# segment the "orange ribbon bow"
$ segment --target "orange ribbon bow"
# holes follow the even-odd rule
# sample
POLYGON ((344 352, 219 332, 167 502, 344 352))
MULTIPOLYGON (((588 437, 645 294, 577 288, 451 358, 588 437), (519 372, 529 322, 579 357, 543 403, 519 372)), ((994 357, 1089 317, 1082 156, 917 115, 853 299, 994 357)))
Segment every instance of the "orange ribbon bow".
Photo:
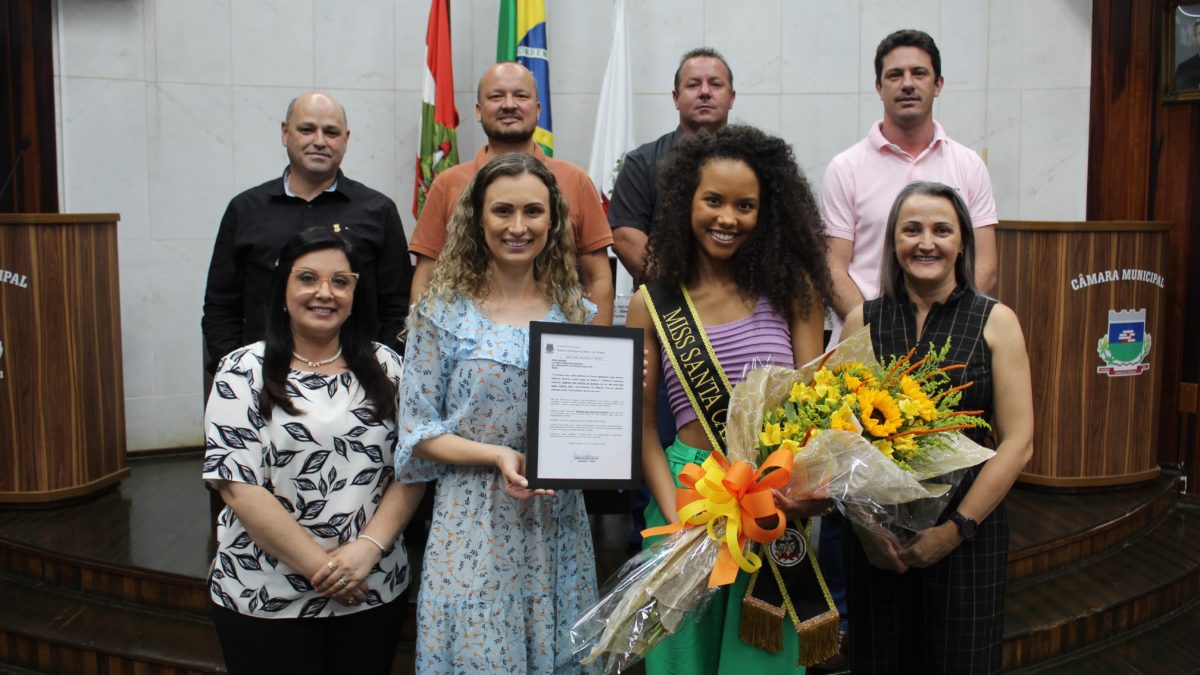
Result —
POLYGON ((786 528, 786 517, 775 505, 771 490, 782 488, 790 479, 793 454, 790 450, 780 449, 771 454, 758 469, 743 461, 732 463, 719 451, 714 450, 701 466, 691 463, 681 470, 678 481, 685 486, 676 490, 676 507, 681 522, 642 531, 644 537, 674 533, 689 527, 704 525, 711 540, 725 542, 719 553, 708 583, 709 588, 732 583, 736 578, 739 568, 750 573, 756 572, 762 565, 761 557, 752 552, 743 553, 747 539, 764 545, 780 537, 786 528), (776 515, 776 524, 770 529, 761 528, 756 520, 776 515), (714 527, 720 522, 724 524, 724 535, 719 537, 714 527))

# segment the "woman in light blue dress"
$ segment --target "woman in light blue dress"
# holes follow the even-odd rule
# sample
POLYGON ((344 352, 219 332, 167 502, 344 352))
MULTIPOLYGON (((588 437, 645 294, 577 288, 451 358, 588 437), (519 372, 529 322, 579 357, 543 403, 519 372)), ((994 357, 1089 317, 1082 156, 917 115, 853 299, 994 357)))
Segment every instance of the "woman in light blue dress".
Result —
POLYGON ((583 298, 576 270, 573 240, 565 202, 551 173, 536 159, 524 154, 499 155, 480 170, 460 200, 428 291, 419 298, 409 318, 396 464, 398 481, 437 481, 433 520, 420 579, 416 672, 547 673, 574 670, 569 631, 575 620, 597 599, 593 549, 581 492, 530 490, 524 477, 529 322, 534 320, 581 323, 591 320, 596 307, 583 298))

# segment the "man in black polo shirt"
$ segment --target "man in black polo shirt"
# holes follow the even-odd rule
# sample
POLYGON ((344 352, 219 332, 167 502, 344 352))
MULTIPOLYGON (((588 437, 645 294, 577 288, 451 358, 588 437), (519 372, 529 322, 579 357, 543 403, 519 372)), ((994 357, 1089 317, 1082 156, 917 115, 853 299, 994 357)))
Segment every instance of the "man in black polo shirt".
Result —
POLYGON ((713 48, 703 47, 690 50, 684 55, 675 74, 672 96, 679 115, 679 125, 677 129, 637 148, 626 155, 614 187, 607 220, 613 229, 613 250, 633 279, 640 279, 648 235, 659 210, 658 185, 661 164, 669 158, 685 133, 694 133, 702 129, 715 131, 725 126, 736 96, 731 69, 722 55, 713 48))
POLYGON ((377 340, 401 352, 398 336, 407 313, 412 270, 403 228, 394 200, 345 176, 339 169, 350 136, 344 108, 329 95, 311 91, 291 101, 282 125, 282 141, 290 161, 282 176, 241 193, 230 202, 220 224, 209 269, 202 322, 206 353, 205 370, 210 377, 224 354, 263 338, 266 295, 280 249, 298 232, 312 226, 325 226, 345 234, 355 245, 363 261, 362 278, 373 282, 377 293, 366 301, 374 304, 378 319, 377 340))

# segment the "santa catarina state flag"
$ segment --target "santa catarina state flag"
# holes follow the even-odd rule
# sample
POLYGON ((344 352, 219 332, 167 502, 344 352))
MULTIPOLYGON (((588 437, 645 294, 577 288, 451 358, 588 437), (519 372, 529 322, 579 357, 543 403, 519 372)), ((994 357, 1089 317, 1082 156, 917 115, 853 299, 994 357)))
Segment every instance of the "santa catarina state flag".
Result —
POLYGON ((417 217, 424 205, 426 195, 436 175, 458 163, 458 150, 455 130, 459 121, 454 101, 449 0, 432 0, 427 28, 422 100, 421 133, 416 164, 413 207, 413 215, 417 217))

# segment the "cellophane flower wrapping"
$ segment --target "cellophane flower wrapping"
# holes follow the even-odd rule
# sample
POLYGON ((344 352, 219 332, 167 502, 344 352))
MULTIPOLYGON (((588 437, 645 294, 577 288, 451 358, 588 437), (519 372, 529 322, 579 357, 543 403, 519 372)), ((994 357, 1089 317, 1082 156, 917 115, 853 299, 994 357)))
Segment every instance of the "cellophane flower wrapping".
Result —
MULTIPOLYGON (((851 415, 846 418, 854 430, 812 429, 806 443, 796 448, 792 477, 784 493, 791 498, 834 498, 838 509, 857 525, 877 531, 887 529, 901 537, 934 526, 966 469, 986 461, 996 454, 956 431, 945 431, 923 437, 919 455, 904 462, 898 453, 890 457, 864 435, 862 421, 851 415)), ((729 415, 727 442, 731 459, 761 454, 765 415, 787 401, 797 383, 810 384, 821 369, 830 374, 851 366, 876 372, 880 380, 886 373, 874 357, 868 326, 836 345, 830 354, 797 369, 769 366, 752 370, 734 390, 729 415)))
POLYGON ((603 591, 601 600, 584 614, 572 628, 571 637, 576 659, 605 673, 621 672, 641 659, 653 647, 673 633, 713 596, 716 590, 707 588, 708 577, 714 565, 721 543, 710 539, 704 527, 693 527, 663 538, 625 563, 603 591))

